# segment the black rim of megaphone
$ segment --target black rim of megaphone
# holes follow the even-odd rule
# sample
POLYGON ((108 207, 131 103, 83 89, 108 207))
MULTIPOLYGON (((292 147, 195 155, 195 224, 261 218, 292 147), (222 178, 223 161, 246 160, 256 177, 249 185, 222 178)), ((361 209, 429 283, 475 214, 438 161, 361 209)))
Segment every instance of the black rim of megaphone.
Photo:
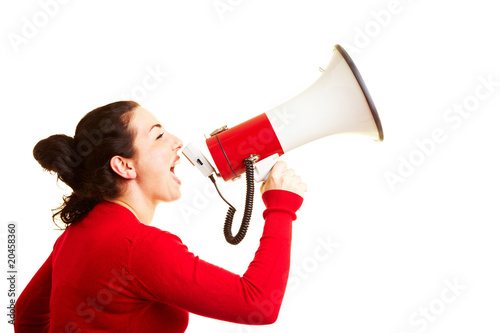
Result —
POLYGON ((335 49, 338 50, 343 57, 346 61, 357 80, 361 88, 371 111, 374 120, 376 124, 379 136, 379 141, 383 141, 384 137, 382 126, 378 113, 371 96, 356 66, 353 61, 349 55, 341 45, 335 45, 335 49))

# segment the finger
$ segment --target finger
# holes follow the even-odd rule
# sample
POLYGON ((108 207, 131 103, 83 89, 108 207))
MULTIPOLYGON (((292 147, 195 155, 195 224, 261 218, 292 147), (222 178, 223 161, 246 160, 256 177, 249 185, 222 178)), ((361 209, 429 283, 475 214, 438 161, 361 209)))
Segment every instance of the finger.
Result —
POLYGON ((301 184, 302 182, 302 177, 299 175, 294 175, 294 179, 293 177, 294 181, 298 184, 301 184))
POLYGON ((287 166, 286 162, 282 161, 278 161, 274 166, 272 170, 272 173, 276 175, 280 175, 282 174, 285 169, 286 171, 287 166))
POLYGON ((285 173, 285 177, 286 176, 290 178, 295 177, 296 174, 294 169, 286 169, 285 173))

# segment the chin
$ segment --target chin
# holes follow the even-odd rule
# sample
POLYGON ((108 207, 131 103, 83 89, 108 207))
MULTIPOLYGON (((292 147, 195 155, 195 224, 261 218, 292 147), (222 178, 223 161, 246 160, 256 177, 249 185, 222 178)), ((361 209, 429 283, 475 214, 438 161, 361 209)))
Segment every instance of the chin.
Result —
POLYGON ((169 195, 161 199, 161 201, 166 202, 172 202, 180 199, 181 197, 181 193, 180 188, 179 190, 173 193, 169 193, 169 195))
POLYGON ((175 198, 171 198, 166 202, 173 202, 179 200, 181 197, 180 193, 179 195, 174 197, 175 198))

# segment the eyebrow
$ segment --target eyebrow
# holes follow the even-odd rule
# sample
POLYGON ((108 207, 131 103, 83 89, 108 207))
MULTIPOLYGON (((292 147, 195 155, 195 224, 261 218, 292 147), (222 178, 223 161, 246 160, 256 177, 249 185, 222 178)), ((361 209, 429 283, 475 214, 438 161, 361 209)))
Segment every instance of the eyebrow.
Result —
POLYGON ((162 128, 162 125, 160 124, 156 124, 152 126, 149 132, 151 132, 152 129, 156 127, 161 128, 162 128))

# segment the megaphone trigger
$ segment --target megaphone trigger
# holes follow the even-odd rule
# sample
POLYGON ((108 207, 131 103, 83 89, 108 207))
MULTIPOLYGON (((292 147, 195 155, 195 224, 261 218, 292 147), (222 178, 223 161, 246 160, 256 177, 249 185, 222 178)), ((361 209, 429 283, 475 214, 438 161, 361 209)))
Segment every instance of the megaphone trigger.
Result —
POLYGON ((264 181, 266 181, 269 177, 271 173, 271 171, 273 167, 279 159, 279 154, 277 153, 255 163, 253 167, 254 167, 254 181, 258 183, 264 181))

